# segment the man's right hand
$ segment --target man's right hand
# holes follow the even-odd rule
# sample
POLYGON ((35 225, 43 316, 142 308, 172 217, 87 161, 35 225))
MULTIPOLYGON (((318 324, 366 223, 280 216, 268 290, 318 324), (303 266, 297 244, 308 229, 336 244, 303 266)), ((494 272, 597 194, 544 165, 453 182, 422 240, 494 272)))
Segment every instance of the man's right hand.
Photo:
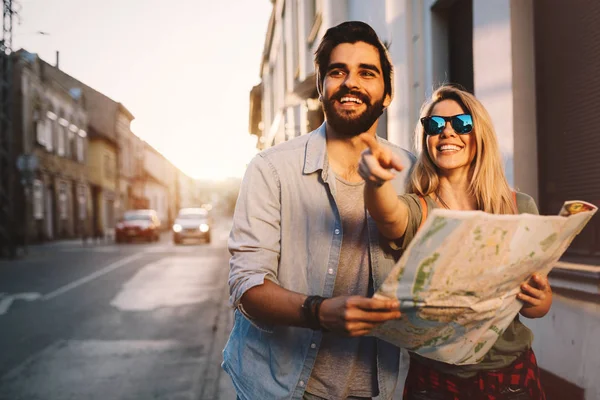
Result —
POLYGON ((355 337, 369 334, 375 327, 387 321, 397 319, 401 317, 398 300, 387 300, 357 296, 340 296, 325 300, 321 305, 319 315, 321 326, 329 331, 346 336, 355 337))

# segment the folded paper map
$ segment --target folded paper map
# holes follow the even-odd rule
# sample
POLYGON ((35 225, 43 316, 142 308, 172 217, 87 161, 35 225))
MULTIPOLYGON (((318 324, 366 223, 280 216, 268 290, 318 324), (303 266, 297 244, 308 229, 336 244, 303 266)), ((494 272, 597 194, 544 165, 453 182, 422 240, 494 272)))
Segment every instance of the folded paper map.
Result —
POLYGON ((451 364, 473 364, 479 362, 518 313, 523 303, 516 299, 521 284, 529 279, 534 272, 546 276, 573 240, 597 210, 597 206, 581 201, 569 201, 564 204, 558 216, 521 215, 495 215, 477 211, 456 211, 435 208, 375 295, 399 300, 403 315, 401 319, 387 322, 374 330, 373 335, 426 357, 451 364))

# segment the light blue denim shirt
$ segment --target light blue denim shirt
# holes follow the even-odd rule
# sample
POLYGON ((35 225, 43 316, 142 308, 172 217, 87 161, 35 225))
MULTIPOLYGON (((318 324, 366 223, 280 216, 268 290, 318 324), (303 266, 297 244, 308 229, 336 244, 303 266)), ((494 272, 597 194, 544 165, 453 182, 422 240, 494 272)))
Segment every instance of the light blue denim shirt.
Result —
MULTIPOLYGON (((231 305, 235 308, 235 320, 233 329, 223 352, 223 368, 231 377, 239 397, 243 400, 270 399, 301 399, 312 370, 323 333, 304 328, 281 326, 268 326, 252 319, 242 311, 240 299, 247 290, 262 283, 267 279, 289 290, 304 294, 331 297, 338 268, 343 232, 336 201, 335 176, 329 171, 326 149, 325 123, 315 131, 261 152, 250 163, 243 180, 234 216, 234 221, 228 244, 231 253, 229 281, 231 305)), ((400 355, 399 348, 377 339, 377 358, 379 398, 388 400, 392 397, 397 380, 400 355)), ((384 244, 380 246, 379 235, 374 221, 368 216, 369 244, 372 276, 375 289, 381 284, 393 266, 398 254, 384 244)), ((412 154, 379 138, 381 143, 399 155, 405 168, 392 182, 396 190, 401 195, 414 162, 412 154)))

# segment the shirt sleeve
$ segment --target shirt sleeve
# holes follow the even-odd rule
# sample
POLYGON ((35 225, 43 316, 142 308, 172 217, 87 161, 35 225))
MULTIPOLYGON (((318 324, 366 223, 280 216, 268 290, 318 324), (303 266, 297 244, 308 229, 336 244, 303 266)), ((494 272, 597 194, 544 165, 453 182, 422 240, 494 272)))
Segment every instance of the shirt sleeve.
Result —
POLYGON ((268 331, 268 327, 263 327, 243 310, 240 301, 244 293, 251 288, 264 283, 264 279, 268 279, 279 285, 277 274, 280 252, 280 183, 275 168, 260 153, 250 162, 242 182, 233 218, 233 224, 228 242, 228 248, 232 256, 230 260, 229 286, 230 292, 230 304, 247 317, 255 326, 268 331))
POLYGON ((518 212, 521 214, 526 213, 528 214, 539 215, 539 211, 535 202, 533 198, 525 193, 517 192, 516 197, 518 212))
POLYGON ((400 250, 404 251, 408 246, 416 234, 421 222, 422 215, 421 204, 416 195, 410 194, 406 194, 398 196, 399 200, 403 202, 408 207, 408 217, 406 230, 404 236, 390 242, 390 247, 395 250, 400 250))

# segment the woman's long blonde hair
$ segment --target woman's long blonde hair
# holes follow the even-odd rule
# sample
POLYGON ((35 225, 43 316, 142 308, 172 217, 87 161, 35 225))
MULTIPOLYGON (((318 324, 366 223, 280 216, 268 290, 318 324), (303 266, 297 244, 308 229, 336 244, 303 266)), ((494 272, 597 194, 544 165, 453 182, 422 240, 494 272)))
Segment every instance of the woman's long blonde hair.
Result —
MULTIPOLYGON (((478 209, 489 213, 500 214, 516 214, 517 211, 512 191, 507 181, 504 171, 497 138, 489 114, 480 102, 471 94, 453 86, 444 85, 434 91, 430 100, 422 106, 420 118, 430 116, 435 105, 444 100, 454 100, 460 105, 464 112, 472 115, 474 125, 473 130, 476 140, 476 154, 471 165, 470 182, 470 191, 476 199, 478 209)), ((419 155, 413 171, 409 185, 409 192, 425 196, 437 191, 439 184, 438 169, 431 159, 426 145, 427 137, 419 120, 415 132, 415 146, 419 155)))

